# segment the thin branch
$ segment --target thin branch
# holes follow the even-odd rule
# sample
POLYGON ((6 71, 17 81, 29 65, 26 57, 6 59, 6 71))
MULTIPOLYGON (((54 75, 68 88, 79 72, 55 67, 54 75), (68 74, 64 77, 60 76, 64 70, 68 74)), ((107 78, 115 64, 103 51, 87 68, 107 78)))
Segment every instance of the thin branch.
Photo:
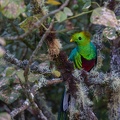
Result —
MULTIPOLYGON (((25 110, 30 106, 30 103, 29 100, 27 100, 23 103, 23 105, 19 108, 14 109, 12 112, 10 113, 11 117, 15 117, 18 114, 22 112, 25 110)), ((46 85, 53 85, 53 84, 56 84, 62 82, 62 79, 48 80, 46 85)), ((30 94, 33 94, 33 97, 36 93, 40 86, 36 85, 36 84, 32 87, 32 89, 30 90, 30 94)), ((43 85, 41 85, 41 86, 44 86, 44 82, 43 85)), ((44 115, 41 113, 42 116, 44 115)), ((39 81, 40 82, 40 81, 39 81)), ((41 112, 42 112, 42 111, 41 112)))
MULTIPOLYGON (((26 87, 26 89, 30 89, 29 84, 27 84, 28 83, 28 79, 29 67, 30 66, 32 62, 34 57, 42 45, 44 40, 45 40, 53 26, 54 22, 54 21, 53 19, 48 29, 42 37, 38 44, 36 48, 33 52, 26 67, 25 68, 24 75, 26 83, 26 87)), ((34 95, 28 92, 30 91, 27 91, 27 92, 27 97, 31 103, 32 107, 34 111, 33 111, 37 116, 39 118, 42 120, 47 120, 46 116, 44 116, 44 115, 41 110, 40 110, 38 106, 35 102, 34 99, 34 95)))
MULTIPOLYGON (((89 80, 90 85, 100 85, 107 84, 105 83, 109 81, 105 81, 104 80, 106 77, 106 75, 108 80, 110 79, 110 77, 108 73, 107 75, 103 73, 102 72, 98 74, 97 72, 94 72, 94 74, 92 73, 87 73, 86 71, 86 77, 87 75, 89 80)), ((9 62, 23 69, 25 69, 26 65, 28 64, 28 60, 21 61, 16 58, 12 55, 9 53, 7 51, 4 57, 4 59, 8 62, 9 62)), ((34 73, 45 74, 51 73, 51 72, 46 70, 46 72, 41 69, 38 69, 38 65, 31 64, 33 65, 31 66, 30 67, 30 71, 34 73)), ((60 79, 48 80, 47 85, 57 84, 58 83, 62 82, 62 77, 60 81, 60 79)))
POLYGON ((28 77, 29 67, 31 64, 35 55, 41 47, 43 43, 43 42, 46 38, 53 26, 54 22, 53 20, 48 29, 42 37, 36 48, 33 52, 26 67, 24 73, 25 81, 27 82, 28 81, 28 77))
POLYGON ((25 120, 25 114, 23 110, 21 113, 21 120, 25 120))
POLYGON ((81 16, 85 14, 87 14, 93 12, 93 10, 89 10, 91 11, 83 12, 81 13, 71 17, 67 18, 67 20, 76 18, 77 17, 81 16))
POLYGON ((34 24, 35 25, 31 27, 28 31, 23 34, 19 36, 16 36, 6 37, 3 39, 10 40, 16 40, 21 39, 25 37, 29 34, 31 34, 31 33, 35 28, 39 28, 45 19, 46 19, 50 16, 55 14, 61 10, 66 6, 68 5, 69 1, 70 0, 66 0, 64 4, 62 4, 62 6, 56 10, 53 11, 44 16, 38 21, 34 24))
MULTIPOLYGON (((36 48, 30 44, 25 38, 24 38, 19 39, 28 47, 32 50, 34 50, 36 48)), ((20 35, 19 31, 15 25, 14 24, 12 20, 11 22, 10 22, 12 26, 14 31, 19 35, 20 35)))
POLYGON ((74 27, 70 29, 64 29, 56 31, 50 31, 50 33, 62 33, 67 32, 73 30, 79 29, 79 27, 74 27))
MULTIPOLYGON (((28 60, 22 60, 24 61, 19 60, 13 56, 13 55, 8 52, 6 52, 4 56, 4 60, 11 63, 12 64, 13 64, 20 68, 24 70, 28 63, 28 60)), ((34 73, 45 74, 50 74, 51 72, 48 68, 47 70, 47 66, 44 66, 44 69, 42 69, 43 67, 38 66, 37 62, 36 65, 34 61, 30 66, 30 72, 34 73)))
MULTIPOLYGON (((89 10, 91 11, 83 12, 74 16, 68 18, 64 20, 64 21, 68 20, 73 19, 80 16, 93 12, 93 10, 89 10)), ((55 23, 58 23, 58 21, 55 21, 55 23)), ((63 22, 63 21, 62 20, 62 22, 63 22)))
POLYGON ((47 85, 49 86, 50 85, 57 84, 63 82, 63 80, 61 79, 53 79, 55 80, 47 81, 47 85))
MULTIPOLYGON (((29 100, 26 100, 21 107, 13 110, 10 114, 13 119, 17 114, 22 112, 29 107, 30 103, 29 100)), ((44 115, 40 109, 39 111, 39 115, 41 116, 37 116, 42 119, 40 120, 48 120, 44 115)), ((34 102, 35 106, 37 105, 35 104, 34 102)))
POLYGON ((23 111, 28 108, 30 104, 28 100, 26 100, 21 107, 13 110, 10 114, 12 118, 14 117, 19 113, 23 111))
POLYGON ((99 7, 101 6, 96 2, 92 2, 90 3, 95 4, 99 7))

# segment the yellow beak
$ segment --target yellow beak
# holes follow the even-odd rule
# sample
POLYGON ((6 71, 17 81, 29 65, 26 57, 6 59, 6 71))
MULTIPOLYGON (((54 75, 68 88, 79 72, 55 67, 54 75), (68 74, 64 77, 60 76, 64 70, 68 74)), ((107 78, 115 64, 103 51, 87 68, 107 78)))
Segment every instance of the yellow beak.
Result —
POLYGON ((71 42, 73 42, 72 38, 70 41, 71 42))

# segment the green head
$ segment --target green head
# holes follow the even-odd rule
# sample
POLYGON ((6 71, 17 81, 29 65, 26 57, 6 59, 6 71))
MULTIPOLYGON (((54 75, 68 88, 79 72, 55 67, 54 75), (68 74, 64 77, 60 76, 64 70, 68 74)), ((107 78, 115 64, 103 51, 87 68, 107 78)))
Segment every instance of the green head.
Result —
POLYGON ((89 32, 83 31, 78 33, 73 34, 71 39, 70 42, 74 42, 78 45, 82 45, 80 46, 84 45, 83 46, 89 43, 90 43, 90 38, 91 36, 89 32))

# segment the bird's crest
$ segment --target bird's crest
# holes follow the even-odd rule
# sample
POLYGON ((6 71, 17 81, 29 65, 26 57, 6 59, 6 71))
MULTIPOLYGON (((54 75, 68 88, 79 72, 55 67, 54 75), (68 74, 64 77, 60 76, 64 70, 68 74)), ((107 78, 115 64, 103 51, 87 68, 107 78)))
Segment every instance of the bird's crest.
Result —
POLYGON ((85 35, 83 36, 87 36, 85 37, 89 38, 91 37, 91 34, 87 31, 82 31, 81 33, 85 35))

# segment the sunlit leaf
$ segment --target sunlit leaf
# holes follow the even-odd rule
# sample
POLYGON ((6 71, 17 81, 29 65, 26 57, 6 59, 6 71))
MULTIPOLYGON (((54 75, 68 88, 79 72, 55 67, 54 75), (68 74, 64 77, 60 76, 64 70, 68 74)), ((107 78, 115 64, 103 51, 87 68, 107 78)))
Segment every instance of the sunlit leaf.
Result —
POLYGON ((82 9, 84 11, 88 10, 89 9, 91 5, 91 1, 87 1, 84 5, 82 9))
POLYGON ((61 3, 55 0, 47 0, 45 3, 52 5, 60 5, 61 3))
POLYGON ((36 22, 41 18, 41 14, 36 15, 32 16, 26 18, 23 22, 19 24, 21 28, 25 31, 28 31, 34 24, 36 22))
POLYGON ((16 74, 23 84, 25 82, 24 73, 24 71, 23 70, 19 70, 15 72, 17 73, 16 74))
POLYGON ((90 18, 91 22, 91 23, 96 24, 104 25, 107 26, 116 28, 116 27, 118 24, 116 17, 113 11, 112 11, 108 9, 103 7, 99 7, 99 8, 94 9, 92 15, 91 16, 91 20, 90 18))
POLYGON ((22 13, 25 11, 26 6, 24 4, 24 0, 8 0, 10 1, 6 0, 4 1, 7 1, 7 4, 4 3, 6 2, 2 2, 5 0, 2 0, 1 5, 2 10, 1 8, 1 10, 2 14, 8 18, 12 19, 17 17, 22 13))
POLYGON ((108 27, 103 30, 103 35, 107 38, 111 40, 113 40, 117 38, 117 36, 115 28, 108 27))
POLYGON ((10 0, 0 0, 0 12, 6 5, 7 7, 7 3, 8 4, 10 0))
POLYGON ((73 14, 71 10, 72 9, 70 9, 67 7, 65 7, 63 11, 64 11, 64 13, 68 16, 72 16, 73 14))
POLYGON ((29 82, 34 82, 38 80, 40 76, 40 74, 34 74, 30 73, 28 77, 29 82))
POLYGON ((61 75, 62 74, 58 71, 57 70, 53 70, 52 73, 55 77, 60 77, 61 75))
MULTIPOLYGON (((38 80, 40 75, 39 74, 35 74, 31 73, 28 75, 28 81, 31 82, 36 82, 34 81, 38 80)), ((18 77, 21 81, 23 83, 25 83, 24 72, 23 70, 18 70, 16 73, 18 77)))
POLYGON ((7 67, 5 71, 5 74, 8 78, 8 76, 12 76, 15 71, 15 68, 13 67, 7 67))
POLYGON ((4 39, 0 37, 0 44, 4 46, 5 46, 6 43, 4 39))
POLYGON ((1 112, 0 115, 0 120, 11 120, 11 115, 6 112, 1 112))
POLYGON ((58 22, 61 22, 67 19, 67 15, 63 12, 61 11, 56 14, 55 15, 56 18, 58 22))
POLYGON ((4 53, 5 55, 5 50, 0 46, 0 58, 3 57, 4 53))

